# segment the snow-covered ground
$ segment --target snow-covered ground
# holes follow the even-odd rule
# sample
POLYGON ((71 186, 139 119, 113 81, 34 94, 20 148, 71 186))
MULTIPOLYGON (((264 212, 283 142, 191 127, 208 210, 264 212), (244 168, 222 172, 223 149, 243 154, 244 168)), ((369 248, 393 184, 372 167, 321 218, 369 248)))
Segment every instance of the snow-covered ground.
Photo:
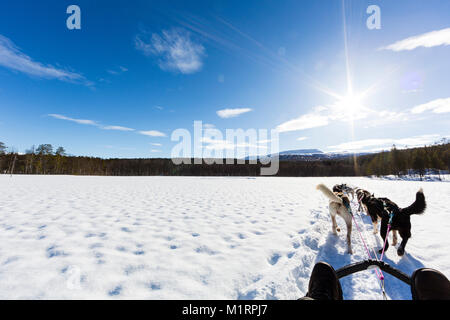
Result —
POLYGON ((446 182, 450 182, 450 174, 446 173, 447 174, 427 174, 423 176, 415 175, 403 175, 401 176, 391 175, 376 177, 378 176, 371 176, 372 179, 391 180, 415 181, 433 181, 446 182))
MULTIPOLYGON (((310 273, 316 261, 326 260, 336 268, 367 258, 362 243, 355 228, 352 236, 354 255, 346 254, 345 234, 332 235, 327 200, 315 187, 320 181, 330 186, 344 182, 365 188, 379 196, 386 196, 405 207, 414 201, 416 191, 422 186, 429 206, 423 216, 412 216, 413 235, 406 248, 406 255, 399 259, 393 246, 387 252, 386 260, 410 275, 414 269, 424 266, 436 268, 450 278, 450 221, 449 216, 450 184, 439 182, 395 181, 377 180, 366 178, 178 177, 0 176, 0 299, 107 299, 297 299, 306 293, 310 273)), ((382 299, 374 269, 342 279, 345 299, 382 299)), ((386 293, 392 299, 411 299, 409 287, 386 274, 386 293)), ((368 217, 364 216, 362 225, 367 229, 366 235, 372 245, 382 247, 381 238, 371 234, 372 226, 368 217)), ((342 219, 337 218, 341 229, 346 230, 342 219)))

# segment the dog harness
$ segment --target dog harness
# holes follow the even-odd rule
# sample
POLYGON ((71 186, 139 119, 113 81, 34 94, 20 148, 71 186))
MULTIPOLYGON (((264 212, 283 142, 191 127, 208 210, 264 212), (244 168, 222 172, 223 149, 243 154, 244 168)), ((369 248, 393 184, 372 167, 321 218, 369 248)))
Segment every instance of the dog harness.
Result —
POLYGON ((385 210, 389 215, 389 220, 388 222, 386 235, 382 251, 380 259, 382 261, 384 254, 387 242, 388 237, 391 227, 394 215, 394 210, 390 210, 388 209, 385 201, 383 200, 382 200, 384 208, 384 212, 385 210))
POLYGON ((348 209, 347 210, 352 217, 353 215, 353 214, 351 210, 350 204, 348 204, 343 201, 344 206, 348 209))
POLYGON ((393 221, 394 214, 394 210, 389 210, 389 209, 385 201, 383 200, 382 199, 384 210, 389 215, 388 226, 391 226, 393 221))

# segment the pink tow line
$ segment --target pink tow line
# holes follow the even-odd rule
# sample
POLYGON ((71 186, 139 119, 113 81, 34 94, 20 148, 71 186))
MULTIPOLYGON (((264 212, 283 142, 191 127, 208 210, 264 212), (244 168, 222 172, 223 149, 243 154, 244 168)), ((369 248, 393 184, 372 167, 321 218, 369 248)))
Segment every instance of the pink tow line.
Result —
MULTIPOLYGON (((352 216, 353 220, 356 226, 358 233, 359 233, 362 240, 367 253, 370 259, 372 259, 372 256, 369 250, 363 237, 358 224, 353 214, 352 216)), ((384 276, 381 270, 377 269, 375 269, 376 274, 380 281, 382 281, 384 280, 384 276)), ((378 259, 375 252, 375 257, 378 261, 378 259)), ((384 247, 383 249, 383 254, 384 252, 384 247)), ((381 260, 383 255, 382 253, 381 260)))
MULTIPOLYGON (((372 256, 369 249, 368 248, 360 230, 359 226, 353 214, 351 214, 354 222, 362 240, 367 253, 369 258, 372 259, 372 256)), ((382 281, 384 280, 384 276, 381 270, 377 269, 375 269, 376 274, 380 281, 382 281)), ((362 197, 360 198, 358 197, 357 199, 359 204, 361 205, 361 201, 362 197)), ((376 252, 374 252, 374 254, 377 261, 378 259, 376 252)), ((384 249, 383 247, 383 251, 384 253, 384 249)))
POLYGON ((392 225, 388 224, 387 229, 387 231, 384 244, 380 259, 382 262, 384 254, 387 241, 391 226, 392 225))

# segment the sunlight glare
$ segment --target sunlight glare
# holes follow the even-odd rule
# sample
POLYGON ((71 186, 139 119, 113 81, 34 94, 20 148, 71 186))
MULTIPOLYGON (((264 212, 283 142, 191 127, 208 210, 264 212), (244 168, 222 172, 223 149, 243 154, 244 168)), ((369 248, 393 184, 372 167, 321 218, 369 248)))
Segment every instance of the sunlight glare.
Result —
POLYGON ((348 94, 348 95, 344 97, 339 101, 338 102, 339 107, 342 108, 344 112, 350 114, 354 114, 360 110, 362 106, 362 102, 360 97, 358 95, 348 94))

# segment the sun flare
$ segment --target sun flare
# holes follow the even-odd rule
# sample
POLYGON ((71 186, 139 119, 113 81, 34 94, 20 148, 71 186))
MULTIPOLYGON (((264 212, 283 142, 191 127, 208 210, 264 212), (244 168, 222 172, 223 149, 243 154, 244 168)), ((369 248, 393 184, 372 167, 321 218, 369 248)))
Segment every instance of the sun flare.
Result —
POLYGON ((360 96, 349 93, 347 96, 345 96, 337 102, 337 104, 339 108, 340 109, 347 114, 353 115, 362 109, 362 100, 360 96))

